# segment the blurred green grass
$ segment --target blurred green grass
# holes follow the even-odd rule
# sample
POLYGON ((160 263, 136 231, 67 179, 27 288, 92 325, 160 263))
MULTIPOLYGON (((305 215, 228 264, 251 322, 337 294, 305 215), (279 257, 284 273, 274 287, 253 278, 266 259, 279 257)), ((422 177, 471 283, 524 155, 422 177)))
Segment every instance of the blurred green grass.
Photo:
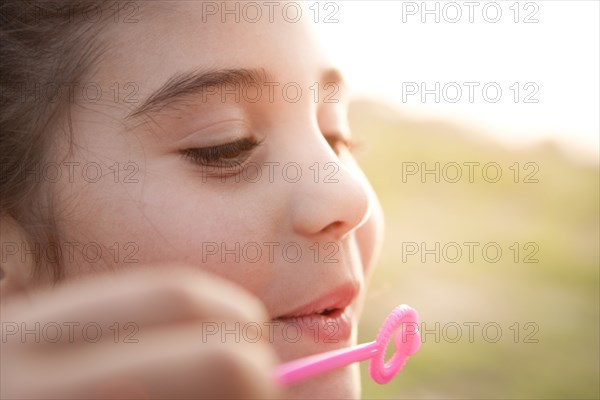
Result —
POLYGON ((372 340, 388 312, 398 303, 406 303, 417 309, 428 330, 434 331, 436 322, 449 329, 436 340, 434 333, 427 333, 419 353, 410 359, 402 373, 386 386, 371 381, 367 371, 368 363, 362 363, 363 398, 400 399, 404 398, 515 399, 598 399, 600 370, 599 228, 599 165, 586 165, 570 158, 553 143, 542 143, 534 147, 510 149, 465 128, 442 121, 412 119, 384 105, 358 100, 351 105, 350 118, 353 135, 365 143, 356 156, 380 198, 385 213, 386 235, 382 255, 370 285, 359 333, 360 342, 372 340), (464 254, 458 262, 435 261, 432 254, 423 263, 419 255, 402 257, 402 242, 425 242, 431 249, 435 243, 497 242, 504 252, 497 263, 486 262, 476 249, 474 263, 464 254), (425 163, 431 169, 436 161, 442 166, 448 163, 481 162, 471 184, 465 175, 458 183, 436 182, 430 174, 423 183, 420 175, 402 177, 403 162, 425 163), (490 162, 499 163, 503 176, 496 184, 482 180, 481 166, 490 162), (502 337, 494 343, 484 338, 481 327, 491 321, 502 328, 502 337), (529 241, 538 245, 537 263, 523 263, 526 252, 522 246, 529 241), (533 169, 522 169, 527 162, 538 165, 537 183, 522 183, 524 175, 533 169), (456 330, 445 324, 453 322, 462 327, 462 338, 452 343, 456 330), (514 182, 514 172, 508 168, 518 161, 521 171, 518 184, 514 182), (471 343, 465 322, 478 323, 471 343), (522 247, 517 261, 509 248, 515 241, 522 247), (525 343, 526 334, 533 332, 534 326, 540 328, 530 339, 537 339, 538 343, 525 343), (515 340, 515 322, 519 323, 519 338, 515 340))

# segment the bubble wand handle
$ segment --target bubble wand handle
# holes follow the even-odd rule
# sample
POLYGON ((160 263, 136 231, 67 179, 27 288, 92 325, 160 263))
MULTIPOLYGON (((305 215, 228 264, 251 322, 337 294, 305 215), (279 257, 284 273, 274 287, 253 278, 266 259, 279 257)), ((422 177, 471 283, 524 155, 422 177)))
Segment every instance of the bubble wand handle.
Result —
POLYGON ((286 386, 325 372, 352 364, 359 361, 370 359, 369 371, 372 378, 380 384, 388 383, 402 368, 410 356, 418 351, 421 341, 418 329, 419 320, 417 312, 407 305, 400 305, 394 309, 386 319, 381 328, 375 341, 348 348, 340 349, 310 356, 282 364, 275 369, 274 378, 279 384, 286 386), (400 327, 395 337, 396 352, 386 364, 384 360, 385 351, 392 335, 400 327))
POLYGON ((380 350, 376 342, 362 344, 355 347, 330 351, 292 361, 281 365, 276 369, 275 378, 278 382, 284 385, 288 385, 331 370, 346 366, 355 362, 369 359, 380 350))

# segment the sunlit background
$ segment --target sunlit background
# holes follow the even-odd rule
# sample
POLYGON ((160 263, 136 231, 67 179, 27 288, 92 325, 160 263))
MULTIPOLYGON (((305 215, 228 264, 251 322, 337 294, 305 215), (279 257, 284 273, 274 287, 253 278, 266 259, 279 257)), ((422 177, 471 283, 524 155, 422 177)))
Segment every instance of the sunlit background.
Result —
POLYGON ((356 94, 386 101, 415 117, 443 117, 453 122, 474 125, 485 134, 491 134, 504 143, 529 143, 546 138, 552 138, 592 160, 598 160, 600 122, 598 115, 600 104, 598 89, 600 85, 599 62, 600 35, 599 28, 599 4, 595 1, 479 1, 468 7, 462 2, 434 1, 355 1, 321 2, 318 16, 314 5, 306 17, 316 18, 329 54, 341 65, 356 94), (426 89, 433 90, 437 81, 442 89, 445 84, 457 83, 462 88, 462 96, 455 103, 451 103, 457 96, 451 85, 437 103, 432 93, 422 100, 421 92, 410 95, 411 83, 424 84, 426 89), (497 83, 503 91, 497 102, 493 87, 487 89, 489 102, 483 96, 483 85, 497 83), (465 82, 474 82, 473 102, 469 101, 469 89, 465 82), (534 84, 524 89, 526 83, 534 84))
POLYGON ((439 9, 439 24, 434 13, 423 15, 423 2, 381 1, 339 1, 332 6, 320 1, 318 25, 330 55, 339 62, 355 94, 350 116, 354 136, 363 144, 356 152, 382 203, 386 217, 386 239, 378 268, 373 277, 360 330, 360 341, 372 341, 383 319, 396 304, 406 303, 418 309, 425 329, 422 348, 390 384, 379 386, 370 380, 365 362, 362 366, 363 398, 557 399, 599 398, 600 355, 599 238, 599 3, 594 1, 476 2, 470 23, 466 2, 425 2, 427 10, 439 9), (416 88, 434 89, 440 83, 439 103, 434 94, 408 93, 416 88), (485 84, 502 89, 500 98, 490 89, 486 100, 481 90, 485 84), (477 82, 472 103, 465 82, 477 82), (454 82, 463 88, 462 98, 453 103, 456 97, 454 82), (439 182, 434 173, 423 173, 423 169, 434 170, 439 162, 439 182), (323 23, 326 16, 338 22, 323 23), (457 180, 457 164, 463 176, 457 180), (457 8, 463 13, 457 23, 457 8), (469 165, 474 167, 469 180, 469 165))

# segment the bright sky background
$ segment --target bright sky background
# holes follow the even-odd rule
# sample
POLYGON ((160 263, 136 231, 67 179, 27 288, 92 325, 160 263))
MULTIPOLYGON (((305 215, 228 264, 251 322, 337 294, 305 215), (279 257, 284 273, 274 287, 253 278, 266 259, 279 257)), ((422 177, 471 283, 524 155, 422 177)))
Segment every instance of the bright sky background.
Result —
MULTIPOLYGON (((469 23, 469 10, 464 1, 452 2, 460 7, 463 16, 457 23, 451 23, 446 20, 455 18, 457 9, 452 5, 444 7, 448 2, 427 1, 426 6, 432 11, 439 2, 440 22, 436 24, 434 15, 426 15, 426 23, 421 22, 422 1, 337 1, 338 9, 333 16, 340 22, 316 25, 323 30, 325 44, 332 57, 339 63, 356 94, 385 100, 411 116, 440 117, 479 128, 509 143, 527 143, 549 137, 555 138, 575 149, 581 150, 592 159, 598 159, 600 130, 599 65, 600 37, 599 24, 600 10, 598 1, 519 1, 519 22, 515 24, 514 1, 497 1, 502 13, 498 23, 485 22, 483 8, 489 1, 481 1, 473 10, 473 22, 469 23), (441 98, 438 104, 430 94, 423 103, 419 94, 403 98, 403 87, 407 82, 426 83, 429 89, 438 81, 441 87, 450 82, 456 82, 462 87, 462 99, 453 104, 441 98), (482 96, 482 86, 489 82, 496 82, 504 92, 497 103, 487 103, 482 96), (533 98, 540 100, 537 104, 523 103, 524 97, 533 87, 523 90, 526 82, 534 82, 540 90, 533 98), (462 82, 480 82, 480 86, 475 88, 473 104, 468 101, 468 88, 462 82), (514 92, 509 88, 516 82, 520 83, 520 101, 514 104, 514 92), (532 14, 537 23, 523 23, 525 17, 532 14), (416 8, 416 15, 408 13, 416 8)), ((322 1, 320 21, 336 10, 322 1)), ((496 15, 492 5, 487 8, 486 18, 493 19, 496 15)), ((489 89, 489 96, 495 96, 494 89, 489 89)), ((447 96, 455 97, 454 88, 447 96)))

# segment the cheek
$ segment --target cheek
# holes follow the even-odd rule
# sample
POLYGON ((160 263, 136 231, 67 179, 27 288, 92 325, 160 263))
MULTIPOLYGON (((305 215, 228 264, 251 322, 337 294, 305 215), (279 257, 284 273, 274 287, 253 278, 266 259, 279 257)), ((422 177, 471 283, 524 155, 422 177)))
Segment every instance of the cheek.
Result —
POLYGON ((208 263, 202 259, 208 245, 226 243, 228 247, 251 240, 259 242, 270 241, 265 237, 256 237, 257 233, 265 236, 271 229, 267 226, 261 226, 261 221, 268 221, 268 215, 261 215, 265 210, 253 209, 249 213, 247 203, 254 203, 244 192, 226 192, 227 186, 216 186, 202 182, 202 178, 188 175, 181 172, 180 160, 159 165, 147 166, 136 175, 137 182, 124 182, 114 183, 111 178, 92 184, 84 184, 69 191, 80 193, 76 201, 69 201, 69 196, 60 196, 71 212, 62 218, 60 229, 67 240, 78 243, 75 254, 89 241, 102 248, 103 260, 89 263, 89 257, 75 257, 71 260, 65 260, 71 273, 91 272, 106 265, 116 268, 178 262, 204 269, 241 283, 252 291, 258 291, 261 284, 255 266, 246 266, 240 263, 229 269, 219 262, 208 263))

